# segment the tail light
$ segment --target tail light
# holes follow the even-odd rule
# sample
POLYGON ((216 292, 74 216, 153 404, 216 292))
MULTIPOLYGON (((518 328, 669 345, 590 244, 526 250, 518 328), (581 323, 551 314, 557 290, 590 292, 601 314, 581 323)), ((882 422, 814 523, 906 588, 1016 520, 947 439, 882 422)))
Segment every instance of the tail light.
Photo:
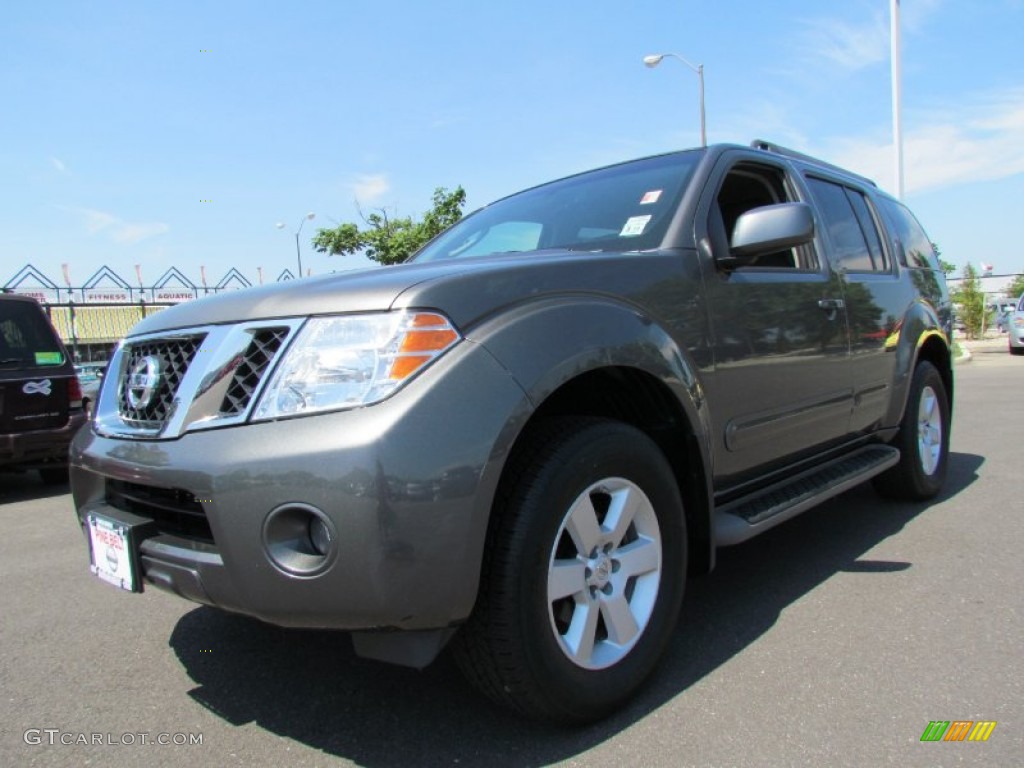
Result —
POLYGON ((77 375, 72 377, 68 381, 68 399, 70 408, 83 408, 83 391, 77 375))

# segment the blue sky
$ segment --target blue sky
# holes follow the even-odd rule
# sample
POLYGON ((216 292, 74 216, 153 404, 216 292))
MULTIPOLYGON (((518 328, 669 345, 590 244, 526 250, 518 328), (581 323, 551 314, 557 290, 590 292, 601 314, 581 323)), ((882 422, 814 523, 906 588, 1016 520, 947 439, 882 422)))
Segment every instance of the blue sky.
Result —
MULTIPOLYGON (((76 286, 105 265, 133 281, 137 263, 148 285, 174 265, 198 282, 202 264, 212 285, 233 266, 255 282, 259 265, 268 280, 295 266, 295 232, 305 212, 317 213, 302 229, 303 264, 317 273, 366 265, 365 259, 315 254, 308 242, 317 227, 358 219, 357 205, 416 215, 428 207, 433 188, 465 186, 470 209, 527 186, 599 165, 699 144, 697 76, 676 60, 648 70, 640 61, 646 53, 676 52, 705 67, 709 142, 769 139, 864 173, 893 191, 888 0, 852 0, 835 4, 809 0, 626 3, 607 0, 521 0, 515 3, 394 0, 390 3, 149 0, 137 2, 8 3, 0 31, 0 285, 29 263, 59 281, 61 263, 68 263, 76 286)), ((1012 237, 1024 198, 1024 0, 902 0, 902 30, 906 199, 950 262, 989 262, 1000 272, 1024 271, 1024 250, 1012 237)))

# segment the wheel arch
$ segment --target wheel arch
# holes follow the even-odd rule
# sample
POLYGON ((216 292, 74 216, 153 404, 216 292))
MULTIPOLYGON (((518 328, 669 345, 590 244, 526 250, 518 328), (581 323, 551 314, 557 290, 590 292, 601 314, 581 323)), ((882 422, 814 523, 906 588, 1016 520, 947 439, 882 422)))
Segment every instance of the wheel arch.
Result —
POLYGON ((952 415, 954 399, 954 382, 951 350, 944 334, 940 332, 930 332, 923 335, 918 344, 917 362, 925 360, 935 366, 941 376, 946 392, 950 415, 952 415))
POLYGON ((949 338, 943 330, 938 315, 930 304, 921 301, 913 303, 903 321, 896 351, 897 358, 894 394, 885 424, 891 426, 901 423, 906 407, 910 381, 920 361, 928 361, 938 370, 944 385, 950 412, 952 415, 954 396, 954 376, 949 338))
POLYGON ((670 464, 686 511, 688 542, 688 562, 691 573, 705 573, 714 566, 714 552, 709 511, 711 506, 706 459, 699 436, 683 407, 664 383, 642 369, 618 366, 609 366, 588 371, 566 382, 543 402, 524 427, 518 438, 526 440, 533 425, 565 416, 586 416, 624 422, 642 431, 655 442, 670 464))
POLYGON ((468 335, 485 346, 519 383, 527 396, 532 410, 515 415, 506 434, 501 478, 505 476, 515 451, 525 443, 539 424, 558 417, 583 416, 618 420, 640 429, 656 443, 670 463, 687 513, 688 557, 691 572, 702 573, 713 568, 714 558, 711 518, 711 461, 707 427, 709 422, 698 366, 660 325, 631 305, 597 298, 568 299, 557 302, 540 302, 468 335))

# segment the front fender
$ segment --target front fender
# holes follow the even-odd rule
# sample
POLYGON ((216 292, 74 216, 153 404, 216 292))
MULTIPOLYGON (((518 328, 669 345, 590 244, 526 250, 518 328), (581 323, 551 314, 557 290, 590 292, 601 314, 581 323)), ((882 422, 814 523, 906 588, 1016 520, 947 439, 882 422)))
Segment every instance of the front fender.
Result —
POLYGON ((666 330, 634 306, 606 298, 560 297, 523 304, 473 329, 466 337, 486 347, 519 383, 536 407, 567 381, 598 368, 620 366, 640 369, 655 376, 673 390, 696 430, 707 425, 705 405, 697 367, 666 330))
MULTIPOLYGON (((699 453, 700 471, 704 486, 696 497, 711 498, 710 417, 705 399, 700 368, 693 355, 660 324, 633 305, 607 297, 579 296, 562 296, 523 303, 481 324, 466 335, 469 340, 485 347, 523 389, 534 412, 565 384, 589 372, 612 367, 642 371, 661 382, 669 391, 683 413, 693 435, 692 443, 699 453)), ((533 413, 521 413, 515 416, 504 432, 513 444, 533 413)), ((695 327, 689 340, 697 349, 700 345, 700 329, 695 327)), ((695 468, 675 467, 678 474, 696 476, 695 468)), ((666 414, 667 421, 677 414, 666 414)))

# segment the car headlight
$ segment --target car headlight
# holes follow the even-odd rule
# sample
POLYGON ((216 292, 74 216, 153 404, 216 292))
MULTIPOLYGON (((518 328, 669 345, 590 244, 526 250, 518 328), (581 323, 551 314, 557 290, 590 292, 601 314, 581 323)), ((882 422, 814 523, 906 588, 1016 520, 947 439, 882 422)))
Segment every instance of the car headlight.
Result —
POLYGON ((303 327, 277 366, 253 414, 255 421, 370 405, 382 400, 416 375, 461 338, 447 318, 435 312, 405 310, 395 312, 310 318, 303 327))

